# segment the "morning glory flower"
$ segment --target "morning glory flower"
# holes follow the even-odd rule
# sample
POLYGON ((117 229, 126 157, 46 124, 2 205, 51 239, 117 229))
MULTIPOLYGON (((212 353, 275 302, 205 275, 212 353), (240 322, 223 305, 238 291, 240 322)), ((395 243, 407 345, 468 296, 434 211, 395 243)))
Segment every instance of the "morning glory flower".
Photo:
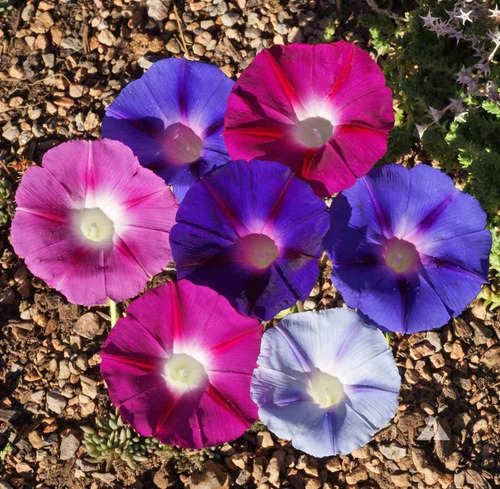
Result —
POLYGON ((216 66, 184 59, 169 58, 155 62, 141 78, 128 84, 107 109, 102 128, 102 136, 121 141, 130 147, 143 165, 162 177, 168 185, 172 185, 176 198, 181 201, 189 187, 214 168, 229 162, 229 157, 221 134, 228 96, 234 83, 216 66))
POLYGON ((50 150, 44 155, 41 167, 35 166, 27 169, 16 194, 17 209, 12 225, 11 237, 14 250, 23 258, 31 272, 45 281, 48 285, 64 294, 70 302, 90 306, 104 303, 109 298, 119 302, 134 296, 143 289, 150 278, 161 271, 172 260, 168 237, 178 205, 162 179, 141 166, 131 150, 120 142, 108 140, 94 141, 68 141, 50 150))
POLYGON ((147 292, 128 307, 126 317, 120 319, 111 331, 102 349, 101 372, 107 384, 112 403, 119 408, 121 416, 141 435, 155 437, 163 443, 188 448, 198 448, 212 446, 233 440, 243 434, 257 418, 257 407, 250 398, 250 379, 256 364, 263 329, 257 320, 245 317, 232 308, 226 299, 210 289, 182 280, 163 285, 147 292))
POLYGON ((439 327, 461 313, 480 291, 481 285, 487 282, 491 234, 485 229, 486 215, 473 197, 456 189, 451 178, 433 167, 422 164, 410 170, 400 165, 390 165, 374 169, 352 187, 334 199, 330 210, 331 228, 325 239, 325 249, 333 261, 332 280, 349 307, 357 308, 366 320, 386 330, 403 333, 412 333, 439 327))
POLYGON ((318 276, 318 260, 322 251, 322 240, 328 228, 328 216, 324 202, 316 196, 308 185, 295 177, 288 167, 279 163, 256 161, 235 161, 217 170, 191 187, 180 206, 170 237, 173 255, 179 278, 187 278, 196 283, 208 286, 228 298, 242 313, 268 320, 281 311, 308 297, 318 276))
POLYGON ((358 177, 362 176, 386 153, 388 136, 394 122, 391 91, 386 85, 383 73, 367 52, 346 41, 331 44, 274 46, 270 49, 261 51, 238 79, 228 100, 228 108, 225 120, 224 138, 232 159, 254 159, 277 161, 289 165, 296 175, 310 183, 318 195, 326 197, 353 185, 358 177))
POLYGON ((259 407, 259 417, 279 438, 290 439, 294 447, 316 457, 330 456, 336 454, 347 454, 366 444, 375 433, 389 422, 395 414, 398 403, 397 399, 401 382, 397 367, 382 332, 376 328, 364 324, 355 312, 345 309, 336 308, 319 312, 309 312, 293 314, 283 319, 277 326, 266 331, 262 340, 261 350, 251 382, 251 396, 259 407))

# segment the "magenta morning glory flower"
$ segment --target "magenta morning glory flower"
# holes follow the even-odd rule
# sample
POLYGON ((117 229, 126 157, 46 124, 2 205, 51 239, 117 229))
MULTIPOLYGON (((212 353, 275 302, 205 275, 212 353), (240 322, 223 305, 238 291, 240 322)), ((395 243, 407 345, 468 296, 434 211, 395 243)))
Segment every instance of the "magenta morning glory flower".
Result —
POLYGON ((294 447, 314 456, 321 457, 348 453, 368 443, 373 434, 390 421, 394 415, 398 404, 397 399, 401 381, 393 356, 381 331, 373 327, 365 325, 354 311, 338 308, 323 311, 293 314, 282 320, 280 324, 264 333, 257 368, 254 372, 251 384, 251 396, 259 407, 259 417, 279 438, 290 439, 294 447))
POLYGON ((128 307, 126 317, 119 320, 108 336, 102 351, 101 372, 107 384, 112 402, 118 407, 123 418, 142 436, 154 436, 163 443, 189 448, 198 448, 212 446, 232 440, 243 434, 257 418, 257 408, 250 398, 250 381, 259 351, 262 327, 257 320, 245 317, 232 308, 226 299, 210 289, 182 280, 169 283, 147 292, 128 307))
POLYGON ((268 320, 280 311, 307 297, 314 285, 318 274, 318 262, 322 249, 322 240, 328 228, 328 217, 324 202, 316 196, 308 185, 295 177, 288 167, 278 163, 257 161, 236 161, 218 169, 192 187, 181 204, 170 237, 173 255, 179 278, 187 278, 196 283, 209 286, 226 297, 243 313, 268 320))
POLYGON ((24 259, 29 269, 49 285, 64 294, 70 302, 86 305, 102 304, 109 298, 118 301, 130 298, 143 289, 150 277, 159 272, 170 262, 171 254, 168 237, 178 205, 163 181, 152 172, 142 168, 130 149, 118 141, 103 140, 99 141, 69 141, 48 151, 44 156, 41 167, 31 167, 25 174, 16 194, 17 210, 12 225, 11 237, 14 250, 24 259))
POLYGON ((139 79, 129 83, 107 109, 102 128, 103 137, 120 140, 132 149, 142 165, 154 171, 173 187, 173 191, 178 200, 182 200, 188 188, 214 168, 229 162, 229 157, 221 134, 228 96, 234 83, 216 66, 183 59, 170 58, 158 61, 139 79))
POLYGON ((485 229, 486 215, 474 198, 456 189, 451 179, 437 169, 421 164, 410 170, 398 165, 390 165, 375 169, 349 189, 334 199, 330 210, 331 228, 325 239, 325 248, 333 262, 332 279, 349 307, 358 308, 364 318, 386 330, 404 333, 412 333, 439 327, 462 312, 470 301, 474 299, 488 276, 488 260, 492 235, 485 229))
POLYGON ((367 52, 346 41, 331 44, 275 46, 258 54, 254 60, 243 72, 236 83, 228 100, 228 108, 225 120, 224 138, 232 159, 255 159, 278 161, 287 164, 298 176, 311 184, 318 195, 325 197, 352 186, 358 177, 362 176, 386 153, 388 136, 394 122, 391 91, 385 84, 383 73, 367 52))

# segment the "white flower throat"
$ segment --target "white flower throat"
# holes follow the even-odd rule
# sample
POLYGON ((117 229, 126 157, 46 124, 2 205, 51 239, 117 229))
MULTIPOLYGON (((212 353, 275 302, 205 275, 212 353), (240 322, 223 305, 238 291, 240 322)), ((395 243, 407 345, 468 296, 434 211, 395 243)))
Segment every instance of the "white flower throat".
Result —
POLYGON ((196 389, 205 385, 207 380, 207 375, 204 367, 200 362, 190 355, 183 353, 172 354, 164 366, 164 376, 170 387, 179 392, 196 389))
POLYGON ((79 222, 81 232, 86 239, 95 243, 107 244, 111 242, 114 232, 114 224, 102 210, 98 208, 90 208, 81 210, 79 222))

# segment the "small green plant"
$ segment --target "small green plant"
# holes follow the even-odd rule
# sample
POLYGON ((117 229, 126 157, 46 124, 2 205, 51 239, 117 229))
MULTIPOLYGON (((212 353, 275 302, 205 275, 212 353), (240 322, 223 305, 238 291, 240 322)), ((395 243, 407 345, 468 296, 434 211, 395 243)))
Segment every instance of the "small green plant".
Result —
POLYGON ((157 439, 140 436, 127 425, 120 416, 118 412, 110 413, 109 418, 96 418, 96 428, 85 426, 80 427, 85 433, 83 445, 87 454, 86 458, 89 462, 96 463, 106 462, 106 470, 109 471, 114 464, 125 464, 132 469, 136 469, 136 462, 146 462, 153 454, 165 459, 176 468, 178 472, 191 472, 202 470, 204 462, 209 459, 220 461, 222 457, 221 446, 205 448, 198 450, 185 450, 178 447, 164 445, 157 439))
POLYGON ((4 178, 0 178, 0 226, 7 224, 12 216, 14 211, 13 196, 13 192, 11 183, 8 179, 4 178))
POLYGON ((5 446, 5 447, 0 450, 0 460, 4 460, 7 455, 12 452, 12 451, 14 447, 12 444, 13 443, 8 442, 5 446))
POLYGON ((136 462, 143 462, 148 460, 148 456, 158 451, 162 446, 160 442, 153 438, 146 438, 141 436, 136 433, 128 426, 125 423, 118 413, 110 413, 109 419, 98 418, 96 421, 96 429, 86 426, 81 426, 85 434, 84 441, 84 447, 88 455, 87 459, 92 463, 106 462, 106 470, 110 470, 114 462, 126 464, 133 470, 136 462))
POLYGON ((5 11, 9 11, 13 9, 14 7, 15 0, 0 0, 0 14, 4 13, 5 11))

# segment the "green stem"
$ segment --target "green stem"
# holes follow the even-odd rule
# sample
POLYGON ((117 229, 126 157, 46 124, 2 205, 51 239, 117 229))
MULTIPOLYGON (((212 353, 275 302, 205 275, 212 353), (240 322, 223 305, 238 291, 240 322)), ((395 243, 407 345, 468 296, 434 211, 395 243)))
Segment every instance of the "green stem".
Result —
POLYGON ((113 327, 116 323, 118 319, 117 304, 116 302, 111 299, 109 299, 109 307, 110 317, 111 327, 113 327))
POLYGON ((391 336, 392 335, 388 332, 386 332, 385 335, 385 337, 389 346, 390 346, 391 336))

